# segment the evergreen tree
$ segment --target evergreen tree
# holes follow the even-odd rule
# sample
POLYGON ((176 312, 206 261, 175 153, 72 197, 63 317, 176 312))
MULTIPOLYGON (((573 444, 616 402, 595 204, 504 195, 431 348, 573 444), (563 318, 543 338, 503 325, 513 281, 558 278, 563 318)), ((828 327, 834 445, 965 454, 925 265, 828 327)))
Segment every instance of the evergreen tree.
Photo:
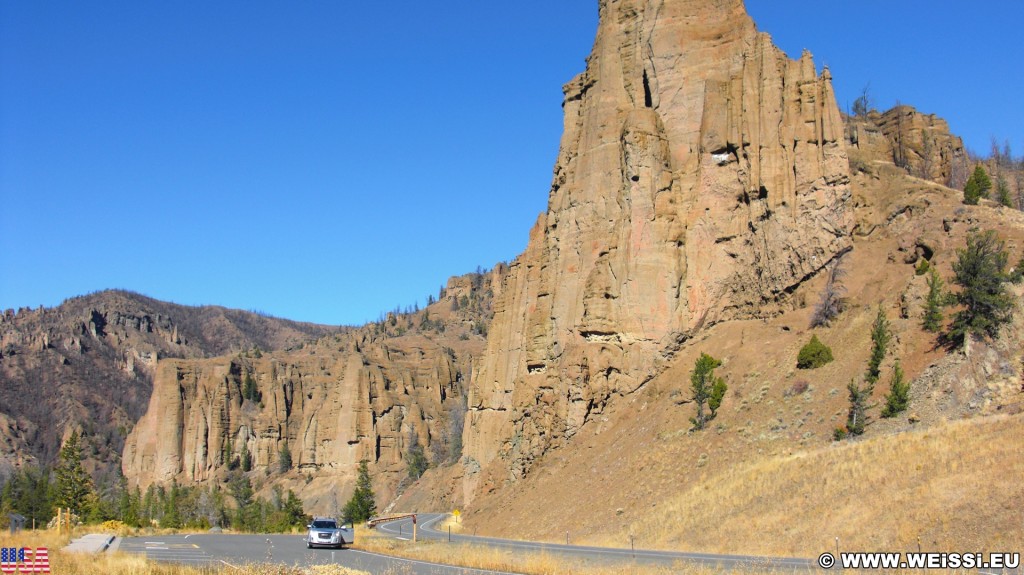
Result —
POLYGON ((242 446, 240 460, 241 468, 243 472, 248 472, 252 470, 252 465, 253 465, 251 453, 248 449, 246 441, 242 441, 242 446))
POLYGON ((714 370, 721 365, 721 361, 714 358, 706 353, 702 353, 695 363, 695 367, 691 373, 691 389, 693 393, 693 399, 697 407, 697 414, 690 420, 696 430, 703 430, 708 422, 714 418, 727 389, 724 379, 715 377, 714 370), (707 406, 708 411, 704 412, 707 406))
POLYGON ((816 369, 834 360, 831 349, 825 345, 813 334, 808 344, 802 347, 798 354, 797 369, 816 369))
POLYGON ((60 461, 55 471, 56 479, 54 503, 59 507, 69 508, 81 516, 87 511, 87 504, 92 493, 92 480, 82 465, 82 448, 77 431, 73 431, 71 435, 60 450, 60 461))
POLYGON ((301 527, 307 524, 310 518, 305 514, 302 502, 291 489, 289 489, 282 509, 285 515, 288 527, 301 527))
POLYGON ((1001 174, 997 177, 996 184, 996 200, 1002 205, 1006 207, 1013 207, 1013 203, 1008 182, 1001 174))
POLYGON ((992 186, 991 180, 982 166, 978 164, 966 184, 964 190, 964 203, 970 205, 977 205, 980 199, 988 197, 988 193, 992 186))
POLYGON ((369 476, 367 460, 362 460, 359 466, 355 491, 350 499, 345 505, 343 511, 343 522, 348 523, 362 523, 373 517, 376 512, 376 505, 371 480, 369 476))
POLYGON ((886 396, 886 404, 881 413, 882 418, 891 418, 906 410, 909 404, 909 399, 910 383, 905 381, 903 371, 898 361, 897 361, 894 367, 889 392, 886 396))
POLYGON ((887 346, 891 338, 891 332, 889 328, 889 323, 883 309, 879 304, 877 315, 872 327, 871 335, 873 344, 867 371, 865 375, 865 380, 872 385, 879 379, 881 363, 884 359, 887 350, 887 346))
POLYGON ((260 402, 261 397, 257 389, 255 381, 249 373, 247 372, 244 379, 242 393, 243 399, 255 402, 260 402))
POLYGON ((160 527, 174 529, 179 528, 183 525, 179 506, 181 497, 181 491, 176 481, 172 481, 171 490, 167 492, 166 497, 163 503, 163 515, 160 520, 160 527))
POLYGON ((849 435, 856 436, 862 435, 868 422, 867 410, 871 407, 868 403, 874 388, 873 383, 868 383, 864 386, 860 386, 852 380, 848 385, 850 404, 845 432, 849 435))
POLYGON ((419 479, 427 469, 429 465, 425 452, 419 441, 418 435, 414 430, 410 430, 409 443, 406 456, 407 462, 407 469, 409 477, 414 480, 419 479))
POLYGON ((1009 322, 1012 316, 1013 298, 1006 293, 1005 284, 1011 279, 1006 272, 1008 257, 1004 243, 992 229, 982 233, 969 235, 965 249, 957 251, 958 261, 953 264, 954 282, 962 289, 954 298, 963 308, 954 315, 949 334, 950 341, 956 344, 962 344, 968 335, 995 337, 1003 324, 1009 322))
POLYGON ((946 302, 947 298, 941 277, 933 266, 929 271, 929 276, 927 282, 929 290, 926 299, 924 312, 922 322, 922 327, 929 332, 936 333, 940 330, 944 317, 942 309, 946 302))
POLYGON ((279 470, 281 473, 285 473, 290 470, 293 464, 290 449, 287 440, 282 442, 282 446, 279 455, 279 470))

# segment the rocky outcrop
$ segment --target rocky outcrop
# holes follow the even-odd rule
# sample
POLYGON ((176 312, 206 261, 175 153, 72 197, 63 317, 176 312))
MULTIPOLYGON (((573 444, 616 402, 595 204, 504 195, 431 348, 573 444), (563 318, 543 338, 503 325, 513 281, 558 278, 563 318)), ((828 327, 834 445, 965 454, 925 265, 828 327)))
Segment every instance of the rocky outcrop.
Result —
POLYGON ((956 189, 962 189, 969 175, 969 158, 961 138, 950 133, 948 123, 934 114, 924 114, 907 105, 898 105, 883 113, 872 110, 863 116, 848 117, 848 141, 860 154, 861 158, 888 160, 905 169, 912 175, 956 189))
POLYGON ((89 448, 87 466, 100 476, 120 468, 120 456, 125 434, 142 414, 149 400, 157 358, 200 358, 253 348, 271 349, 296 345, 335 331, 339 328, 295 322, 212 306, 192 307, 163 302, 130 292, 113 290, 72 298, 53 308, 6 310, 0 317, 0 415, 10 423, 0 425, 0 465, 28 463, 53 464, 63 437, 76 428, 89 448))
POLYGON ((450 280, 438 299, 423 310, 390 313, 379 322, 320 339, 291 350, 258 353, 250 352, 199 360, 161 360, 157 362, 153 393, 145 414, 127 438, 122 460, 123 473, 133 485, 169 484, 173 479, 183 484, 224 480, 231 469, 240 466, 243 451, 250 453, 254 475, 263 486, 285 483, 302 497, 310 511, 337 513, 354 481, 358 463, 368 461, 379 502, 389 501, 403 486, 411 448, 417 444, 435 466, 459 459, 467 389, 472 373, 472 362, 483 350, 494 287, 506 268, 500 264, 492 272, 471 274, 450 280), (287 447, 292 469, 282 469, 281 460, 287 447))
POLYGON ((809 53, 794 62, 775 47, 768 36, 757 31, 740 0, 601 1, 597 38, 586 69, 564 87, 565 125, 546 212, 533 227, 526 252, 514 261, 497 302, 486 353, 470 388, 465 490, 467 496, 496 482, 521 477, 539 455, 578 432, 616 396, 632 393, 651 379, 679 346, 704 327, 731 319, 771 315, 785 305, 792 290, 850 247, 849 173, 840 115, 827 69, 819 75, 809 53))
POLYGON ((359 461, 366 459, 374 465, 374 472, 401 475, 405 470, 405 456, 413 434, 427 448, 449 433, 447 411, 461 405, 463 379, 468 376, 468 365, 431 340, 418 336, 385 343, 342 341, 318 344, 294 353, 265 354, 260 358, 231 357, 203 360, 169 360, 159 362, 149 409, 127 440, 123 460, 124 474, 144 489, 151 483, 194 483, 220 477, 245 449, 251 454, 254 471, 278 473, 285 444, 297 470, 318 478, 329 477, 343 481, 353 478, 359 461), (243 397, 250 379, 258 397, 243 397))

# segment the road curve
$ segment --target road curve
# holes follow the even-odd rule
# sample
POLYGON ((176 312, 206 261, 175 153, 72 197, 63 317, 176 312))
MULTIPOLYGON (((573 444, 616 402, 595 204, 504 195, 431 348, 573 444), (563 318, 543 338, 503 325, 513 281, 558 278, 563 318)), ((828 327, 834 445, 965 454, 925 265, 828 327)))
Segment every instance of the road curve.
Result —
MULTIPOLYGON (((775 571, 800 572, 819 570, 816 561, 808 559, 711 554, 623 548, 612 548, 531 542, 442 532, 436 529, 436 524, 448 516, 447 514, 426 513, 418 515, 418 537, 450 540, 455 542, 554 554, 601 564, 616 563, 639 563, 671 567, 679 563, 687 563, 726 570, 743 570, 752 568, 775 571)), ((412 519, 403 519, 379 525, 378 530, 389 535, 406 539, 412 536, 412 519)))

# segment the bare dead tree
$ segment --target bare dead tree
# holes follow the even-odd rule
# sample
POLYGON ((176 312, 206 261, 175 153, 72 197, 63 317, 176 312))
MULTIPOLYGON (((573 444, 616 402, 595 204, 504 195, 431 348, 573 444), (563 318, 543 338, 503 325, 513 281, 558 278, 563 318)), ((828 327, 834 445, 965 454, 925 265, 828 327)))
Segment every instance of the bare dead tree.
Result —
POLYGON ((847 300, 845 296, 847 291, 841 280, 849 273, 843 266, 845 254, 838 257, 829 267, 827 280, 818 303, 816 305, 811 318, 810 327, 826 326, 845 309, 847 300))
POLYGON ((896 117, 896 128, 894 148, 894 162, 897 167, 908 169, 908 163, 906 155, 903 114, 902 103, 898 99, 894 110, 896 117))
POLYGON ((922 133, 921 162, 919 168, 919 176, 923 179, 930 180, 934 164, 933 158, 935 145, 933 137, 930 130, 924 129, 922 133))

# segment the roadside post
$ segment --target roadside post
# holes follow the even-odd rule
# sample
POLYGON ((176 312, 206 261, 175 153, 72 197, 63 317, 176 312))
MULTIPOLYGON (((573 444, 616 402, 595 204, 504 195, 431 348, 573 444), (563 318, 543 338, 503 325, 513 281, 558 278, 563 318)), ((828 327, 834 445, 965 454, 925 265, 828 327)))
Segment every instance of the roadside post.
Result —
POLYGON ((414 514, 412 519, 413 527, 413 543, 417 543, 417 534, 418 530, 417 523, 417 518, 415 514, 414 514))

